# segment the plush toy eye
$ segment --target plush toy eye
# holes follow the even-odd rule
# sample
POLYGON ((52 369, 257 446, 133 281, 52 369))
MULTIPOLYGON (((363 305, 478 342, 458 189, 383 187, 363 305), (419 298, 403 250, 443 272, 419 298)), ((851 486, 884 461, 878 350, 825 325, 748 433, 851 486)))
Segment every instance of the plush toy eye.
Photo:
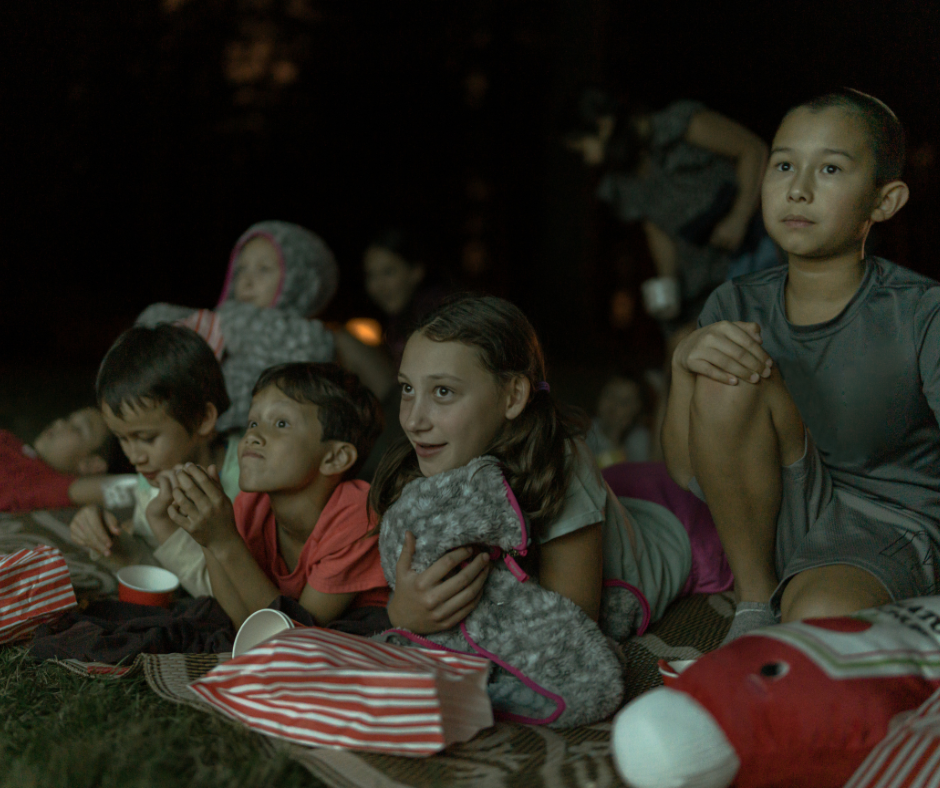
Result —
POLYGON ((762 666, 759 671, 760 676, 764 678, 775 679, 779 679, 786 675, 789 671, 790 667, 788 663, 782 661, 778 662, 767 663, 762 666))

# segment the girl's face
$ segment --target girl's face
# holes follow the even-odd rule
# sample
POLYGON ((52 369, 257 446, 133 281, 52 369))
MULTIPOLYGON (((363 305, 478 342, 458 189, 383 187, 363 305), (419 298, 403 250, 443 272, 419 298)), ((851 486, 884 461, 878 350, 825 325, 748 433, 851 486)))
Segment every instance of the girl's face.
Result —
POLYGON ((399 374, 402 393, 399 422, 416 452, 421 473, 426 477, 457 468, 484 454, 508 421, 521 413, 528 396, 528 382, 524 380, 522 396, 514 392, 514 386, 500 387, 495 376, 483 367, 476 349, 460 342, 437 342, 415 332, 405 346, 399 374))
POLYGON ((262 308, 272 307, 279 292, 283 273, 278 251, 274 244, 262 235, 249 240, 243 247, 235 263, 233 290, 235 300, 262 308))
POLYGON ((425 275, 423 266, 411 264, 399 255, 381 246, 370 246, 364 255, 365 284, 366 290, 371 299, 387 314, 396 315, 402 312, 408 305, 415 290, 425 275))

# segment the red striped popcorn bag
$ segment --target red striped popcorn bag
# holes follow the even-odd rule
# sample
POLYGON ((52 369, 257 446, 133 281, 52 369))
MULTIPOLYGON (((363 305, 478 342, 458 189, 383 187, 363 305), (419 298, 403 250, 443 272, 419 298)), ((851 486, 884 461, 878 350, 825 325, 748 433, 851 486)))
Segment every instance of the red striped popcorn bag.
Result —
POLYGON ((38 625, 49 622, 77 604, 65 559, 59 550, 50 546, 41 545, 33 549, 24 549, 12 554, 0 555, 0 643, 9 643, 28 637, 38 625))
POLYGON ((493 713, 486 687, 490 661, 474 655, 392 645, 326 629, 311 627, 290 629, 223 664, 189 685, 192 690, 216 709, 262 733, 304 745, 368 750, 415 757, 432 755, 450 744, 471 739, 478 731, 493 724, 493 713))

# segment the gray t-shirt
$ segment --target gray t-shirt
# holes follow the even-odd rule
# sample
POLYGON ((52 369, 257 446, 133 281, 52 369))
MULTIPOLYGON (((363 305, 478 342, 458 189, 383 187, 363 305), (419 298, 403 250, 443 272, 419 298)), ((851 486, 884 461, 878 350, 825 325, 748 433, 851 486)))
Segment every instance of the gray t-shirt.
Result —
POLYGON ((829 322, 813 325, 794 325, 786 318, 784 293, 788 267, 781 266, 727 282, 711 294, 700 316, 699 327, 722 320, 756 322, 761 328, 764 349, 775 362, 832 477, 833 484, 897 508, 914 511, 940 522, 940 287, 937 282, 880 258, 868 258, 862 285, 842 313, 829 322))

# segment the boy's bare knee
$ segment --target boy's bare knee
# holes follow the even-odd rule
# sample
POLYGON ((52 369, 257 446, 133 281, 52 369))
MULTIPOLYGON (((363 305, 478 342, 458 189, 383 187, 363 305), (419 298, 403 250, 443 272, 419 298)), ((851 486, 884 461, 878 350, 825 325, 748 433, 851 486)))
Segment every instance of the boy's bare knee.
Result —
POLYGON ((892 599, 887 590, 877 578, 866 570, 848 565, 834 565, 808 570, 797 575, 788 583, 781 599, 781 614, 783 623, 813 618, 822 618, 843 616, 868 608, 890 603, 892 599))
POLYGON ((764 393, 758 385, 743 383, 736 385, 728 385, 700 375, 696 377, 691 404, 691 417, 698 427, 706 427, 713 424, 725 428, 731 425, 748 423, 754 409, 761 402, 764 393))

